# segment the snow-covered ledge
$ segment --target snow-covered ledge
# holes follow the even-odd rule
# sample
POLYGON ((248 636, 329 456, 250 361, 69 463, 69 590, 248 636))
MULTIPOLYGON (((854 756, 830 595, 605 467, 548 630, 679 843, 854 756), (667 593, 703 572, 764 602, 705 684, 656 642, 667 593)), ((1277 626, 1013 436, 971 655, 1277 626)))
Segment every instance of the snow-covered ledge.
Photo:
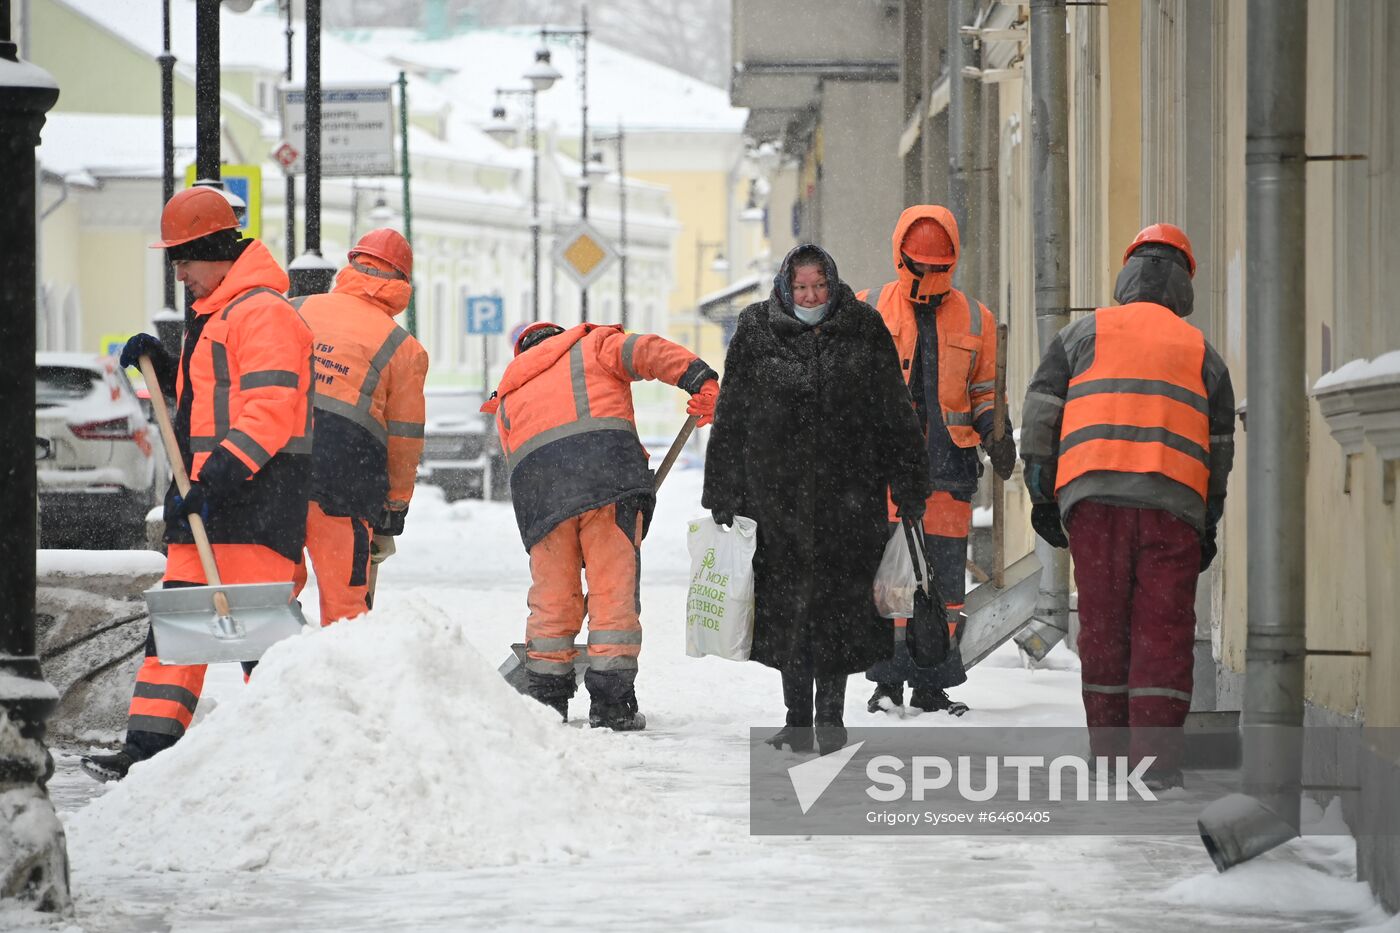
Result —
POLYGON ((1353 361, 1318 380, 1313 389, 1334 436, 1348 453, 1359 452, 1360 441, 1369 442, 1376 450, 1382 462, 1383 501, 1388 504, 1396 500, 1397 473, 1400 462, 1400 351, 1392 351, 1369 361, 1353 361))
POLYGON ((1332 435, 1347 456, 1361 453, 1364 447, 1365 435, 1351 391, 1353 378, 1370 364, 1365 360, 1353 360, 1319 378, 1312 388, 1311 394, 1317 401, 1332 435))

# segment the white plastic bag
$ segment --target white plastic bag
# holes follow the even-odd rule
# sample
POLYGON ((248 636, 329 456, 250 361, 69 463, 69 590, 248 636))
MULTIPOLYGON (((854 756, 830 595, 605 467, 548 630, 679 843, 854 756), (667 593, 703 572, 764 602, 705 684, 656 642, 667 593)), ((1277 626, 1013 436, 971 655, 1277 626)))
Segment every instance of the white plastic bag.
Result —
POLYGON ((901 524, 897 524, 895 530, 887 544, 874 581, 874 600, 878 613, 885 618, 910 618, 913 613, 915 592, 919 587, 910 553, 907 537, 901 524))
POLYGON ((751 651, 754 620, 754 580, 752 563, 756 547, 756 521, 737 515, 729 528, 717 526, 710 515, 688 522, 687 544, 691 560, 691 573, 687 601, 686 652, 691 658, 712 655, 736 661, 748 661, 751 651))

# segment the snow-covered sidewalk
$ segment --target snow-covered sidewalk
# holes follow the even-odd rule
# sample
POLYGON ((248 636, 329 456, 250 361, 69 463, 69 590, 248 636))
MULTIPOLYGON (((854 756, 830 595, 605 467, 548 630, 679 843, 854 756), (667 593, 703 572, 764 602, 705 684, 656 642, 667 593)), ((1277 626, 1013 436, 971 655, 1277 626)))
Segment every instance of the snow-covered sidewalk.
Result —
MULTIPOLYGON (((688 929, 1202 930, 1343 930, 1379 924, 1399 933, 1355 876, 1354 845, 1344 836, 1309 836, 1224 875, 1216 874, 1198 839, 1161 837, 755 837, 749 835, 749 727, 777 725, 783 717, 778 675, 764 667, 684 656, 685 520, 699 514, 699 470, 680 470, 669 478, 643 553, 643 649, 637 689, 650 731, 623 735, 560 726, 550 712, 512 692, 494 671, 523 632, 527 567, 509 504, 464 502, 448 506, 433 489, 420 490, 398 555, 382 567, 376 616, 276 646, 247 687, 233 664, 210 670, 203 717, 173 751, 135 768, 125 783, 100 788, 75 771, 74 749, 62 750, 53 789, 68 831, 79 929, 88 931, 457 930, 472 928, 688 929)), ((961 720, 931 713, 902 720, 864 712, 867 684, 851 679, 846 724, 942 728, 994 725, 1083 725, 1074 657, 1056 653, 1060 669, 1024 670, 1010 647, 978 666, 955 695, 973 707, 961 720)), ((0 928, 39 922, 0 912, 0 928)), ((587 698, 581 691, 571 713, 586 718, 587 698)))

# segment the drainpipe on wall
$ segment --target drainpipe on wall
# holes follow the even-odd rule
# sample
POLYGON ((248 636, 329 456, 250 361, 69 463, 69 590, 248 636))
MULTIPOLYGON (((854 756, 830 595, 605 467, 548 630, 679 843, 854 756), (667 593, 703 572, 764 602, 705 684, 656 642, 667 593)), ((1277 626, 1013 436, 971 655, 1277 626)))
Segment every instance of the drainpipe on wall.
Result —
POLYGON ((1246 308, 1247 376, 1253 430, 1247 433, 1248 534, 1246 680, 1243 715, 1244 791, 1209 804, 1198 821, 1203 843, 1220 872, 1298 836, 1301 789, 1305 643, 1305 433, 1308 415, 1305 385, 1305 91, 1308 29, 1306 0, 1248 0, 1246 173, 1247 177, 1246 308))
POLYGON ((956 276, 958 289, 972 293, 979 287, 984 243, 980 234, 982 218, 971 215, 971 209, 979 204, 976 191, 978 180, 973 169, 980 164, 976 147, 982 107, 983 91, 980 79, 962 75, 963 67, 978 67, 980 58, 975 37, 961 33, 962 27, 974 25, 980 0, 951 0, 948 7, 948 46, 949 102, 948 106, 949 206, 959 226, 961 245, 956 276))
MULTIPOLYGON (((1069 198, 1066 0, 1032 0, 1030 16, 1032 109, 1031 120, 1031 163, 1034 242, 1034 311, 1041 356, 1070 318, 1070 202, 1069 198)), ((1040 589, 1032 621, 1014 637, 1018 645, 1035 660, 1041 660, 1068 633, 1069 609, 1069 555, 1066 549, 1053 548, 1037 537, 1035 546, 1042 568, 1040 589)))

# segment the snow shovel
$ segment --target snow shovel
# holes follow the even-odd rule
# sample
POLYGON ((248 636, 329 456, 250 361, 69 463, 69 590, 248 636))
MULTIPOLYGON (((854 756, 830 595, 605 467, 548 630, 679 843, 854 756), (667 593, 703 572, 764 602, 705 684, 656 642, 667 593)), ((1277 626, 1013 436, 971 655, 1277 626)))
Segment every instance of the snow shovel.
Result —
MULTIPOLYGON (((208 585, 202 586, 147 590, 144 594, 149 609, 158 658, 165 664, 198 664, 259 660, 268 647, 288 636, 299 633, 305 622, 298 605, 292 601, 292 582, 222 585, 201 515, 192 514, 188 520, 208 585)), ((190 485, 165 402, 150 359, 143 355, 139 364, 148 387, 171 471, 181 497, 189 494, 190 485)))

